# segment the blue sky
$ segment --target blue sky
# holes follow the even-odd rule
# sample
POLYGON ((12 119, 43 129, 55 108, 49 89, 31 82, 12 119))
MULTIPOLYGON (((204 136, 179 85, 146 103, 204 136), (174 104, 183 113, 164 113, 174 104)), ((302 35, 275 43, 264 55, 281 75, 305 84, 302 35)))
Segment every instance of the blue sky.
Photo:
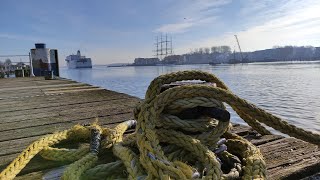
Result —
POLYGON ((307 45, 320 46, 320 0, 157 0, 121 0, 117 1, 97 0, 58 0, 54 1, 42 0, 0 0, 0 54, 27 54, 30 48, 34 47, 35 42, 45 42, 49 48, 55 48, 59 50, 59 60, 63 64, 66 56, 75 52, 79 49, 86 55, 93 59, 94 64, 105 64, 123 62, 132 62, 135 57, 149 57, 153 55, 155 37, 161 33, 168 33, 173 39, 174 53, 179 54, 189 52, 191 48, 208 47, 218 45, 229 45, 232 49, 236 44, 233 34, 237 34, 244 51, 250 51, 269 48, 275 45, 307 45))

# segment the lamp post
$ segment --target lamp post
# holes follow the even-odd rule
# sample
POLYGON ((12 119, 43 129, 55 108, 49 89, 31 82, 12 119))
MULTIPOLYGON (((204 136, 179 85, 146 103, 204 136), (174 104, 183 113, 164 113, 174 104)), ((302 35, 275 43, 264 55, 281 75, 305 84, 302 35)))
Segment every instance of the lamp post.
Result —
POLYGON ((31 56, 31 54, 29 51, 29 55, 30 67, 30 77, 35 77, 35 76, 33 72, 33 68, 31 56))

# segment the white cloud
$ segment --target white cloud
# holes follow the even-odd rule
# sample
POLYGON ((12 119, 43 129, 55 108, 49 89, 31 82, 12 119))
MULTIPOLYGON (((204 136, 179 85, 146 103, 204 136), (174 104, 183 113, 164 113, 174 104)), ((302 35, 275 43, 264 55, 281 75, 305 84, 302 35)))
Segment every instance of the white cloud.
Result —
POLYGON ((193 26, 195 24, 191 22, 186 22, 184 23, 179 23, 167 24, 163 25, 154 31, 157 31, 155 32, 171 33, 176 33, 183 32, 187 29, 193 26))
POLYGON ((171 16, 175 18, 177 22, 164 24, 154 30, 155 32, 168 33, 178 33, 185 32, 189 29, 193 27, 201 25, 207 23, 212 22, 217 19, 217 14, 222 6, 231 2, 231 0, 190 0, 188 1, 178 2, 175 6, 168 9, 167 13, 171 14, 171 16))
MULTIPOLYGON (((225 32, 219 36, 205 38, 194 43, 190 43, 186 46, 181 47, 177 50, 179 53, 188 52, 190 48, 204 47, 208 47, 216 45, 228 45, 232 47, 236 46, 236 42, 233 35, 237 34, 239 38, 241 46, 244 51, 254 51, 254 50, 270 48, 275 45, 299 45, 297 46, 307 45, 320 46, 320 15, 319 11, 320 7, 320 1, 315 1, 309 0, 303 1, 289 0, 282 4, 278 4, 273 7, 263 5, 262 1, 254 1, 259 4, 248 4, 244 7, 256 7, 252 9, 246 8, 241 10, 241 21, 246 24, 247 27, 242 31, 233 31, 225 32)), ((276 3, 279 1, 272 1, 276 3)))
POLYGON ((36 41, 38 38, 30 36, 22 35, 7 33, 1 33, 0 31, 0 38, 10 39, 19 40, 23 40, 36 41))

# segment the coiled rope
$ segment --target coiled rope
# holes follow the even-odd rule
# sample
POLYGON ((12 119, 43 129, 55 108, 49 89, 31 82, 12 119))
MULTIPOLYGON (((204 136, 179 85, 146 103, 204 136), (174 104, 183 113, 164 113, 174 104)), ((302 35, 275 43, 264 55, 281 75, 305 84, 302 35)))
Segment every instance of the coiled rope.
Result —
POLYGON ((232 93, 223 82, 211 74, 199 71, 184 71, 160 76, 152 81, 146 93, 145 100, 138 105, 134 111, 135 120, 131 120, 121 123, 114 128, 103 128, 96 124, 87 126, 77 125, 70 129, 45 136, 30 145, 10 164, 0 173, 0 179, 13 179, 37 153, 47 160, 62 161, 72 163, 62 170, 61 179, 167 179, 266 179, 266 166, 259 149, 240 136, 228 132, 230 120, 222 102, 229 104, 243 120, 262 135, 270 133, 261 123, 271 127, 283 133, 319 145, 320 143, 320 134, 309 132, 294 126, 242 99, 232 93), (204 84, 195 84, 176 86, 163 91, 163 85, 185 80, 199 80, 216 84, 216 86, 204 84), (56 148, 55 145, 62 141, 74 141, 87 143, 91 138, 89 147, 85 145, 77 149, 56 148), (105 153, 114 159, 104 164, 96 163, 105 153), (136 125, 135 132, 124 137, 124 131, 136 125), (199 112, 203 113, 198 116, 199 112))

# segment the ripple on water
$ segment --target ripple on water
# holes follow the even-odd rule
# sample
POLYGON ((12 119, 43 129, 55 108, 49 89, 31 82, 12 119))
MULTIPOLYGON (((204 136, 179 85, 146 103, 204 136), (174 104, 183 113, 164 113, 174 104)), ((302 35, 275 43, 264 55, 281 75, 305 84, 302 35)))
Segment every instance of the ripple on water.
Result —
MULTIPOLYGON (((79 69, 69 70, 65 68, 60 68, 61 76, 81 82, 87 83, 120 92, 143 98, 148 86, 153 79, 159 75, 175 71, 195 69, 214 73, 226 83, 235 94, 264 109, 287 120, 291 123, 306 129, 320 132, 320 63, 264 63, 241 65, 221 65, 216 66, 202 65, 161 66, 135 67, 108 68, 104 66, 93 67, 93 69, 79 69)), ((235 112, 228 108, 231 111, 232 121, 243 124, 244 122, 235 112)))

